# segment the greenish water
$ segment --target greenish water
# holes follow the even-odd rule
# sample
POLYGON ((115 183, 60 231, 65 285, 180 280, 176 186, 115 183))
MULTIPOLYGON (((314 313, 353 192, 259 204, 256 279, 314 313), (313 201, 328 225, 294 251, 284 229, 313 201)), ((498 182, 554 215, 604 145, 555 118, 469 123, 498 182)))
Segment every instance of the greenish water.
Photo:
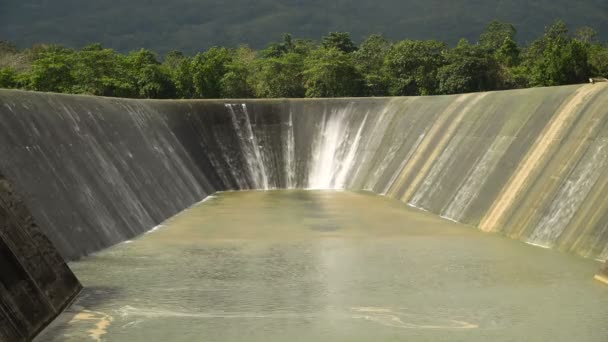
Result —
POLYGON ((86 288, 75 304, 37 339, 46 341, 405 341, 608 341, 608 288, 591 280, 600 265, 596 262, 538 248, 463 226, 408 207, 397 201, 363 193, 308 191, 270 191, 221 193, 175 217, 158 229, 132 242, 119 245, 70 265, 86 288))

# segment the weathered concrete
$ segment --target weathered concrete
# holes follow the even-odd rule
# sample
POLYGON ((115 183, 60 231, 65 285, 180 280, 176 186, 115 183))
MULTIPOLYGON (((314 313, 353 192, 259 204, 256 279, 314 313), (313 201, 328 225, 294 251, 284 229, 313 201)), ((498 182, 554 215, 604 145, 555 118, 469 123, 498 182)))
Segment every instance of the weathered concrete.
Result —
POLYGON ((608 204, 603 195, 608 186, 608 115, 604 111, 608 103, 608 87, 597 84, 436 97, 296 100, 144 101, 10 91, 0 91, 1 170, 14 181, 46 233, 66 259, 73 259, 138 235, 215 191, 230 189, 288 188, 340 188, 363 189, 381 193, 445 217, 545 247, 551 247, 602 260, 608 258, 608 204))
MULTIPOLYGON (((42 230, 67 261, 137 236, 217 190, 242 189, 309 188, 368 190, 385 195, 445 217, 530 243, 602 260, 608 259, 608 132, 608 85, 602 84, 572 86, 435 97, 294 100, 224 100, 170 101, 118 99, 0 90, 0 171, 11 181, 42 230)), ((25 255, 31 249, 24 247, 18 256, 25 255)))
POLYGON ((10 182, 0 174, 0 341, 15 342, 29 340, 68 305, 81 288, 79 283, 49 240, 41 233, 27 208, 16 194, 10 182))

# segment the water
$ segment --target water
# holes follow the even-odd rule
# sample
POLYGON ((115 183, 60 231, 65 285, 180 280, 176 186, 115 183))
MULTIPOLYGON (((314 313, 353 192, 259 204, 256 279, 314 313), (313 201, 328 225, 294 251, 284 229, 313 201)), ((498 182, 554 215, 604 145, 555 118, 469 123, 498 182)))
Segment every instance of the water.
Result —
POLYGON ((246 105, 244 103, 240 107, 240 111, 238 105, 226 104, 225 106, 230 112, 235 131, 238 135, 242 150, 250 173, 254 179, 254 188, 259 189, 268 189, 268 177, 266 173, 264 160, 262 160, 262 156, 257 138, 253 131, 246 105))
POLYGON ((435 217, 394 200, 365 193, 287 190, 264 192, 231 192, 221 193, 175 217, 154 231, 130 243, 119 245, 70 265, 86 288, 75 304, 39 337, 41 341, 388 341, 608 341, 608 289, 591 279, 599 267, 597 262, 534 247, 435 217))
POLYGON ((588 194, 599 178, 608 161, 608 139, 598 139, 592 146, 589 154, 585 156, 573 171, 570 178, 562 187, 549 208, 548 212, 542 219, 527 241, 536 245, 547 247, 553 247, 553 243, 558 239, 572 219, 588 194))
POLYGON ((369 113, 366 114, 356 131, 352 130, 353 127, 349 127, 349 115, 352 111, 352 104, 341 110, 327 117, 327 113, 324 114, 319 131, 319 135, 313 156, 313 166, 309 178, 309 189, 342 189, 346 188, 347 178, 353 168, 363 130, 367 121, 369 113))

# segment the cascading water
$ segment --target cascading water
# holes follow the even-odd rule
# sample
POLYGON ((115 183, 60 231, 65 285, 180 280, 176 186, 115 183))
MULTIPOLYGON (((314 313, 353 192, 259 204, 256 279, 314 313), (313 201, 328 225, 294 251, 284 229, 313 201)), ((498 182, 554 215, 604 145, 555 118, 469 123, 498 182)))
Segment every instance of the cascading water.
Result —
POLYGON ((295 141, 293 119, 293 114, 290 109, 289 115, 289 119, 286 132, 284 139, 285 139, 284 150, 283 152, 285 157, 285 176, 286 186, 288 189, 292 189, 296 187, 295 153, 295 141))
POLYGON ((600 139, 591 147, 590 151, 574 170, 572 175, 560 190, 548 211, 527 240, 530 244, 549 248, 554 246, 556 240, 560 237, 593 186, 600 176, 608 161, 608 139, 600 139))
POLYGON ((268 175, 267 177, 265 166, 257 139, 253 131, 246 105, 226 104, 225 107, 229 110, 234 128, 239 140, 251 176, 254 182, 255 187, 259 189, 269 189, 268 175))
POLYGON ((346 179, 353 168, 363 129, 367 120, 366 114, 355 133, 351 127, 353 104, 351 103, 343 109, 330 113, 329 118, 325 112, 313 152, 311 170, 309 177, 309 189, 344 189, 346 186, 346 179))
POLYGON ((455 221, 460 221, 471 203, 477 196, 489 174, 494 171, 500 160, 513 140, 511 137, 500 137, 491 145, 483 156, 478 162, 465 181, 460 187, 455 196, 448 204, 448 206, 442 211, 441 216, 447 219, 455 221))
POLYGON ((346 149, 348 151, 339 164, 339 168, 332 186, 335 188, 341 189, 346 188, 347 184, 346 185, 347 178, 350 174, 356 164, 355 161, 361 140, 362 133, 368 118, 369 112, 365 116, 356 133, 353 141, 350 143, 346 149))
MULTIPOLYGON (((395 170, 391 176, 390 180, 386 183, 381 193, 383 195, 387 195, 391 187, 396 181, 399 176, 410 160, 413 155, 424 139, 427 133, 424 133, 419 135, 414 145, 408 152, 406 156, 395 170)), ((395 157, 394 153, 389 153, 386 159, 391 158, 391 159, 395 157)), ((394 149, 395 153, 398 149, 394 149)))
POLYGON ((425 199, 431 198, 437 191, 441 190, 441 186, 443 183, 439 180, 447 168, 446 167, 453 157, 455 151, 464 138, 464 135, 458 134, 451 139, 450 142, 445 149, 437 159, 430 170, 429 173, 420 186, 412 199, 408 204, 414 207, 428 209, 428 203, 425 202, 425 199))
POLYGON ((315 189, 327 189, 331 187, 338 150, 340 145, 340 137, 346 134, 346 130, 344 126, 344 115, 333 115, 327 120, 327 113, 324 113, 316 141, 316 145, 313 151, 311 172, 309 176, 309 183, 308 188, 315 189))

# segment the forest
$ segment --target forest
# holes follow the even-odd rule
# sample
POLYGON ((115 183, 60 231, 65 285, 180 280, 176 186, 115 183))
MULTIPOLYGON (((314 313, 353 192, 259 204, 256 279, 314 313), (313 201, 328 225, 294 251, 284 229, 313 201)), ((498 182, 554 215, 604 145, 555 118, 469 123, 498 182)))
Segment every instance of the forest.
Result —
POLYGON ((582 27, 571 31, 563 21, 558 20, 546 27, 543 34, 525 45, 518 44, 516 28, 511 23, 492 21, 475 41, 461 40, 454 46, 435 40, 407 40, 392 41, 378 34, 372 34, 356 45, 348 32, 330 32, 319 41, 293 38, 290 34, 258 51, 244 45, 234 48, 216 46, 194 54, 171 50, 162 56, 146 48, 123 54, 94 42, 79 50, 53 44, 40 44, 21 50, 12 42, 0 41, 0 88, 14 88, 38 91, 134 98, 283 98, 434 95, 585 83, 588 77, 608 76, 608 44, 600 40, 592 27, 582 27))

